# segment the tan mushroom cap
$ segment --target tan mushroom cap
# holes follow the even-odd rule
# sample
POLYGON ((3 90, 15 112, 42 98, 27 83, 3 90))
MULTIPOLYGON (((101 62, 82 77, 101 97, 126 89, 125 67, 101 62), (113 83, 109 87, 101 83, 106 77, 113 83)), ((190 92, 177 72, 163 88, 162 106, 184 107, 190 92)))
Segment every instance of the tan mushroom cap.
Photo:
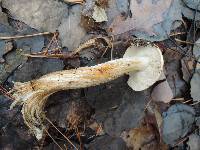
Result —
POLYGON ((159 78, 162 72, 164 63, 162 54, 159 48, 155 46, 149 45, 145 47, 139 47, 132 45, 126 51, 123 57, 125 58, 130 57, 145 57, 147 58, 149 62, 147 67, 137 72, 130 72, 129 75, 128 84, 132 89, 136 91, 140 91, 144 90, 148 88, 156 82, 159 78))

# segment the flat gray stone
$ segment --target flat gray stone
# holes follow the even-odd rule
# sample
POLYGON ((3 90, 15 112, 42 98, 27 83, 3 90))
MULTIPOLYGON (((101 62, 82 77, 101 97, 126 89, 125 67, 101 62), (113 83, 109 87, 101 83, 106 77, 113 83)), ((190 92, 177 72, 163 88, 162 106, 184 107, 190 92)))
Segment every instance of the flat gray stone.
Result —
POLYGON ((68 15, 68 8, 66 4, 53 0, 44 0, 46 1, 40 0, 2 0, 2 6, 7 9, 8 9, 13 19, 19 20, 34 28, 38 30, 43 31, 55 32, 58 27, 60 24, 62 19, 68 15))
POLYGON ((174 105, 173 105, 167 110, 168 111, 163 113, 163 120, 162 133, 162 137, 165 143, 168 144, 172 145, 176 143, 179 139, 183 138, 187 133, 191 131, 192 126, 195 120, 195 113, 193 108, 187 105, 181 104, 176 104, 174 105))

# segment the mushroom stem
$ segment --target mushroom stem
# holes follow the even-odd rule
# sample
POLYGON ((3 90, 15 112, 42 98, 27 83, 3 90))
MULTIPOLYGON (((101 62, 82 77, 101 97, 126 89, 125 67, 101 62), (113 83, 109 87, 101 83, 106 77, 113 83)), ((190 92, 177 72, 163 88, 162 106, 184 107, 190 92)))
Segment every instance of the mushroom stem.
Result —
POLYGON ((22 111, 23 117, 26 124, 34 133, 38 140, 42 138, 43 129, 46 127, 43 124, 43 122, 45 115, 43 111, 48 97, 52 94, 59 91, 63 90, 84 88, 101 84, 115 79, 121 76, 130 72, 136 72, 142 70, 147 67, 149 62, 147 57, 131 57, 129 58, 123 58, 114 60, 104 63, 90 67, 81 67, 77 69, 59 71, 42 76, 41 78, 23 83, 16 82, 12 91, 11 92, 16 101, 11 105, 11 109, 18 103, 23 103, 22 111))

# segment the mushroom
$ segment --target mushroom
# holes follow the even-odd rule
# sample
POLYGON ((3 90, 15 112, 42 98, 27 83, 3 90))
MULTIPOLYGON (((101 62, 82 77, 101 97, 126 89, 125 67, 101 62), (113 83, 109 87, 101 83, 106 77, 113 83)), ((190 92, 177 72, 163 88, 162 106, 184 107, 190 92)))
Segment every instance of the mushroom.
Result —
POLYGON ((139 71, 135 72, 136 71, 130 72, 129 73, 129 78, 127 83, 133 90, 137 91, 141 91, 146 89, 156 82, 159 78, 162 72, 163 68, 164 61, 163 60, 162 54, 158 47, 150 45, 146 46, 147 47, 140 46, 140 47, 133 45, 126 50, 126 51, 123 57, 125 58, 136 57, 144 57, 148 58, 148 62, 149 60, 147 67, 139 71))
POLYGON ((161 73, 163 65, 163 60, 162 55, 160 51, 157 47, 153 46, 141 47, 132 46, 128 48, 123 58, 117 59, 93 66, 89 67, 81 67, 76 69, 59 71, 47 74, 38 79, 30 81, 23 83, 16 82, 12 90, 10 91, 15 99, 14 103, 10 106, 12 108, 19 103, 23 105, 22 112, 25 124, 30 128, 35 135, 37 139, 41 139, 45 128, 45 117, 44 108, 47 100, 49 96, 56 92, 63 90, 84 88, 101 84, 115 79, 125 74, 129 74, 128 85, 133 89, 137 91, 143 90, 147 88, 157 81, 161 73))

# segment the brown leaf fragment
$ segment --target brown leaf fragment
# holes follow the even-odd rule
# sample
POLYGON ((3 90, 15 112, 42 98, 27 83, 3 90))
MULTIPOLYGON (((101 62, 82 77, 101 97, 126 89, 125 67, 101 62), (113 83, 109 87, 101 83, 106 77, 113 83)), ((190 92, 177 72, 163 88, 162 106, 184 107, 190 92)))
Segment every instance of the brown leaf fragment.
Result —
POLYGON ((126 143, 128 147, 128 148, 132 148, 134 150, 147 150, 152 149, 150 150, 166 149, 164 148, 165 146, 163 145, 161 146, 156 138, 154 131, 152 127, 147 125, 148 126, 143 126, 138 128, 134 128, 128 131, 123 132, 121 136, 126 143))
POLYGON ((120 34, 126 32, 130 30, 136 30, 139 32, 146 32, 150 34, 151 35, 155 35, 155 33, 153 29, 153 26, 160 23, 164 20, 163 15, 167 12, 170 7, 170 6, 173 1, 174 0, 170 0, 164 1, 166 0, 160 0, 155 2, 154 0, 132 0, 130 3, 130 8, 132 13, 132 17, 130 18, 128 18, 124 21, 120 21, 119 17, 115 19, 111 26, 113 34, 120 34))

